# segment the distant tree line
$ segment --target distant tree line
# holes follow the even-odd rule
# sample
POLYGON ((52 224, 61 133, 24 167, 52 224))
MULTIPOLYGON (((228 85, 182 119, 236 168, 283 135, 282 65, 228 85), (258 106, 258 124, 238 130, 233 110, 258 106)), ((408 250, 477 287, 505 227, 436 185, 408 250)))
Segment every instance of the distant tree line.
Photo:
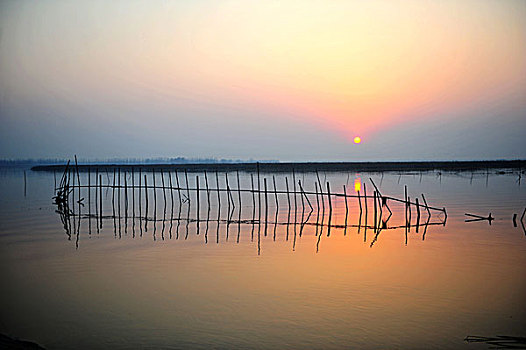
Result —
MULTIPOLYGON (((100 159, 79 159, 79 163, 86 164, 192 164, 237 163, 253 163, 257 162, 274 163, 280 162, 276 160, 257 160, 251 159, 247 160, 237 159, 211 158, 197 158, 175 157, 159 157, 157 158, 122 158, 100 159)), ((56 158, 36 159, 29 158, 27 159, 0 159, 0 165, 5 166, 15 166, 41 164, 41 165, 54 164, 63 164, 67 162, 67 159, 56 158)))

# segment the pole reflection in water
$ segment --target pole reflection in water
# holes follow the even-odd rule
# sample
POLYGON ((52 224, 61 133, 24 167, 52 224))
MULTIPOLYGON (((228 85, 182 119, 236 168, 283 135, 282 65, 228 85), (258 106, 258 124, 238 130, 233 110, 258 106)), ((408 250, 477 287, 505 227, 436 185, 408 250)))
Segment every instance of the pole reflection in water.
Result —
POLYGON ((315 251, 319 251, 321 239, 325 228, 327 237, 331 237, 331 231, 341 230, 344 237, 349 229, 356 229, 356 233, 360 235, 363 227, 364 242, 367 242, 367 230, 373 230, 374 236, 370 242, 370 247, 374 246, 383 231, 403 230, 405 245, 412 226, 418 234, 420 226, 423 226, 422 241, 426 236, 429 226, 446 224, 447 215, 445 209, 429 206, 423 194, 421 203, 417 198, 413 203, 407 193, 403 199, 383 195, 371 178, 371 183, 375 189, 372 196, 367 194, 366 184, 358 176, 354 182, 355 194, 349 194, 344 184, 342 192, 331 192, 330 181, 323 186, 318 172, 313 183, 313 189, 305 189, 302 180, 296 182, 296 172, 292 171, 293 186, 291 191, 287 176, 283 176, 285 185, 282 189, 277 185, 280 174, 272 174, 272 188, 268 187, 267 176, 263 176, 263 186, 254 187, 254 174, 250 174, 250 186, 243 188, 238 171, 236 172, 237 188, 231 190, 229 182, 229 174, 225 173, 224 184, 220 183, 218 171, 216 175, 216 187, 210 190, 207 172, 204 173, 205 187, 201 186, 199 174, 195 176, 195 183, 191 184, 185 170, 185 186, 181 187, 177 172, 175 172, 175 188, 170 171, 150 171, 152 186, 148 186, 147 169, 140 169, 138 173, 124 171, 121 186, 121 171, 118 167, 113 173, 113 183, 104 182, 100 174, 97 182, 92 186, 88 176, 87 185, 82 185, 78 171, 71 174, 69 168, 63 175, 55 196, 57 211, 69 240, 72 234, 71 221, 78 248, 82 230, 81 221, 88 220, 88 234, 91 234, 90 220, 95 217, 98 231, 102 230, 102 222, 107 219, 113 223, 113 232, 122 240, 121 215, 124 215, 124 236, 128 231, 128 219, 132 221, 132 238, 135 238, 135 219, 139 221, 140 233, 139 238, 143 236, 142 223, 144 219, 144 231, 148 233, 148 222, 153 224, 152 240, 156 241, 159 225, 161 240, 165 240, 165 231, 168 223, 168 239, 172 239, 173 220, 177 221, 174 238, 178 240, 181 221, 185 224, 185 241, 194 232, 197 237, 200 233, 202 203, 206 205, 206 225, 203 240, 207 245, 210 220, 216 222, 216 243, 220 242, 220 227, 225 226, 225 243, 229 240, 231 223, 237 225, 236 243, 240 242, 246 233, 253 242, 255 225, 258 224, 257 251, 261 253, 261 229, 263 225, 263 236, 267 238, 268 226, 272 225, 272 241, 279 240, 281 231, 288 242, 291 227, 293 231, 292 250, 296 250, 296 244, 305 232, 313 233, 317 238, 315 251), (102 188, 112 189, 110 217, 102 215, 102 188), (396 206, 395 213, 399 214, 404 207, 405 217, 402 225, 392 223, 393 212, 389 206, 396 206), (251 216, 245 217, 242 208, 243 196, 251 197, 251 216), (95 188, 95 205, 101 211, 91 214, 91 189, 95 188), (226 217, 221 218, 222 201, 221 192, 226 196, 226 217), (153 194, 153 217, 149 215, 149 192, 153 194), (82 211, 84 195, 87 190, 88 213, 82 211), (76 190, 79 199, 73 206, 69 199, 76 190), (374 223, 368 223, 368 210, 374 211, 374 223), (162 204, 157 202, 157 190, 162 190, 162 204), (206 192, 207 202, 201 202, 201 192, 206 192), (237 193, 237 216, 235 219, 236 205, 232 191, 237 193), (217 200, 213 202, 210 195, 214 190, 217 194, 217 200), (178 190, 179 200, 178 204, 174 199, 174 190, 178 190), (357 217, 357 224, 349 224, 349 218, 357 217), (191 192, 194 192, 196 205, 192 206, 191 192), (411 218, 411 207, 416 208, 416 216, 411 218), (269 209, 273 206, 274 216, 269 219, 269 209), (421 211, 428 214, 421 224, 421 211), (215 221, 209 218, 214 210, 217 215, 215 221), (129 210, 129 191, 131 191, 131 210, 129 210), (329 209, 326 223, 325 210, 326 204, 329 209), (268 200, 269 193, 274 196, 274 202, 268 200), (195 223, 195 231, 190 229, 191 222, 195 223), (125 204, 121 208, 121 191, 125 204), (160 204, 162 214, 158 215, 157 208, 160 204), (365 219, 362 224, 362 211, 365 210, 365 219), (70 180, 71 175, 76 180, 74 185, 70 180), (431 211, 437 212, 432 221, 431 211), (351 198, 356 198, 356 202, 348 203, 351 198), (168 206, 167 190, 171 198, 168 206), (280 207, 280 200, 288 204, 280 207), (291 202, 291 193, 294 199, 294 206, 291 202), (264 198, 256 202, 256 196, 264 198), (301 205, 296 202, 300 195, 301 205), (185 216, 181 215, 185 206, 185 216), (256 209, 260 215, 256 219, 256 209), (181 190, 187 194, 182 197, 181 190), (310 200, 315 201, 315 207, 310 200), (312 230, 305 231, 310 226, 312 230))

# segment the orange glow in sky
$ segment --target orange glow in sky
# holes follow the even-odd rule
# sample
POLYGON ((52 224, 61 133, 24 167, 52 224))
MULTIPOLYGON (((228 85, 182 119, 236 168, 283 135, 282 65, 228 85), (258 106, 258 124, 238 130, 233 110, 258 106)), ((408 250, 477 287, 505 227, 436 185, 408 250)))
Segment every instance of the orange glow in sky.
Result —
MULTIPOLYGON (((324 159, 356 157, 383 157, 377 151, 386 152, 388 158, 403 158, 418 151, 424 159, 431 154, 438 157, 433 146, 419 150, 409 146, 416 140, 408 134, 424 138, 416 129, 424 126, 434 137, 422 139, 427 143, 442 139, 433 126, 453 125, 469 129, 493 120, 514 134, 524 119, 526 86, 526 0, 462 0, 421 1, 417 0, 311 0, 261 1, 256 0, 190 1, 149 0, 128 2, 80 1, 73 6, 63 1, 32 2, 26 1, 0 2, 1 45, 0 54, 0 115, 2 122, 9 120, 25 139, 6 132, 11 139, 0 137, 0 156, 8 145, 11 153, 19 155, 19 143, 32 153, 35 137, 30 133, 35 125, 46 125, 48 137, 37 137, 51 149, 64 152, 54 141, 55 126, 67 119, 71 135, 84 130, 83 125, 109 124, 127 126, 116 128, 129 141, 136 135, 153 148, 146 150, 134 143, 134 151, 148 155, 175 149, 188 155, 262 157, 290 159, 305 156, 305 143, 319 142, 316 152, 324 159), (401 146, 408 153, 390 154, 392 148, 380 146, 388 144, 401 146), (268 142, 278 131, 287 137, 275 137, 279 142, 268 142)), ((507 144, 497 158, 521 158, 513 153, 521 147, 522 134, 507 139, 508 131, 495 130, 507 144)), ((488 158, 478 146, 486 146, 485 137, 460 134, 459 140, 477 146, 459 148, 488 158)), ((116 142, 109 131, 104 142, 116 142)), ((100 146, 96 152, 104 153, 109 146, 100 146)), ((440 151, 448 157, 455 156, 445 149, 440 151)), ((123 154, 132 150, 122 145, 123 154)), ((485 135, 493 131, 485 129, 479 132, 485 135)))

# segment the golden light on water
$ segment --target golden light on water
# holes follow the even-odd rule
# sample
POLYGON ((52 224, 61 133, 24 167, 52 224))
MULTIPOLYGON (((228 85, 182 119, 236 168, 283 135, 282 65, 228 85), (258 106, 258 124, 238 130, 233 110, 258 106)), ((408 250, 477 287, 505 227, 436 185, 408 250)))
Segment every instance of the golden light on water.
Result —
POLYGON ((354 143, 356 144, 360 144, 361 142, 361 138, 358 136, 357 135, 354 139, 354 143))
POLYGON ((354 186, 355 192, 357 192, 361 191, 361 178, 359 177, 357 178, 356 178, 354 182, 354 186))

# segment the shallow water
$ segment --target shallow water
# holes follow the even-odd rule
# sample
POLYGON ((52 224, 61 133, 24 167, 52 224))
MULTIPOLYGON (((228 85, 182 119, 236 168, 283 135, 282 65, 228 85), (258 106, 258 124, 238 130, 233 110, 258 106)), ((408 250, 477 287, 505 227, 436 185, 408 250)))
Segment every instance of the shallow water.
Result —
MULTIPOLYGON (((330 182, 331 192, 355 193, 355 184, 366 183, 368 194, 372 195, 371 177, 383 195, 404 199, 404 184, 411 199, 424 193, 429 205, 447 209, 448 218, 434 210, 427 226, 428 215, 422 209, 418 233, 416 208, 411 211, 411 226, 406 234, 404 205, 387 201, 393 213, 380 233, 374 228, 373 201, 369 198, 367 226, 357 198, 349 198, 347 218, 344 197, 333 197, 330 233, 328 223, 329 203, 324 196, 325 215, 317 211, 316 195, 309 196, 314 212, 300 195, 291 199, 290 213, 286 194, 278 195, 280 209, 276 210, 274 193, 267 195, 268 211, 264 210, 265 196, 261 195, 262 211, 253 210, 252 194, 243 192, 240 223, 236 173, 228 174, 234 207, 229 225, 227 193, 222 193, 219 226, 217 192, 212 192, 210 213, 205 191, 201 193, 198 223, 195 192, 190 193, 190 203, 179 204, 179 192, 156 190, 156 206, 150 189, 148 215, 145 211, 144 188, 139 206, 139 191, 128 190, 128 213, 123 192, 103 189, 103 220, 101 229, 97 218, 88 219, 87 189, 82 190, 83 203, 80 230, 77 217, 71 219, 72 229, 67 233, 52 201, 55 180, 53 173, 27 171, 27 183, 24 194, 23 168, 0 169, 0 272, 3 283, 0 292, 0 333, 34 341, 49 349, 76 348, 250 348, 261 349, 288 348, 449 348, 484 349, 487 344, 467 344, 465 336, 526 335, 526 232, 519 221, 526 204, 526 186, 518 184, 518 173, 440 174, 436 172, 412 174, 320 173, 320 183, 330 182), (496 219, 489 225, 488 221, 465 222, 464 212, 487 216, 490 211, 496 219), (122 217, 113 219, 113 202, 120 211, 122 217), (512 214, 518 213, 517 228, 512 223, 512 214)), ((269 191, 274 189, 272 177, 276 178, 278 192, 285 189, 285 175, 292 190, 292 174, 261 174, 261 187, 266 177, 269 191)), ((294 174, 307 192, 315 190, 316 174, 294 174)), ((240 173, 241 188, 251 188, 250 173, 240 173)), ((204 189, 204 174, 189 173, 189 185, 194 188, 197 174, 204 189)), ((92 215, 98 208, 98 192, 90 192, 92 215)), ((210 189, 216 186, 215 174, 209 174, 210 189)), ((103 174, 103 182, 113 181, 112 174, 103 174)), ((220 185, 225 187, 225 175, 220 173, 220 185)), ((152 185, 152 173, 148 173, 148 185, 152 185)), ((88 176, 80 173, 82 185, 88 176)), ((178 176, 184 186, 184 174, 178 176)), ((162 179, 156 174, 158 187, 162 179)))

